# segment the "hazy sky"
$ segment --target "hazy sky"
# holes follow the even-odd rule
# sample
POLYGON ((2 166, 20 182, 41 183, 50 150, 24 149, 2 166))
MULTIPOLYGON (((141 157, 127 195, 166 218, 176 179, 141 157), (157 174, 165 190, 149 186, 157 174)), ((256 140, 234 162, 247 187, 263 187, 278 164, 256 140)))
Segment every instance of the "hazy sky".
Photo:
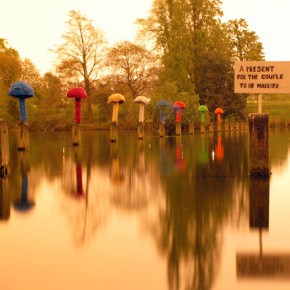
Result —
MULTIPOLYGON (((20 53, 21 58, 30 58, 42 74, 50 69, 53 56, 48 50, 54 47, 61 42, 61 36, 65 31, 65 22, 68 18, 68 11, 73 10, 78 10, 85 14, 88 18, 93 20, 94 26, 102 29, 106 37, 111 44, 119 40, 134 40, 136 29, 133 22, 139 17, 146 17, 151 6, 152 0, 0 0, 0 38, 6 38, 8 43, 20 53)), ((290 8, 290 0, 223 0, 222 10, 224 11, 224 20, 243 18, 249 23, 249 29, 255 31, 264 45, 266 57, 266 60, 290 60, 290 42, 289 38, 290 20, 289 14, 290 8)))

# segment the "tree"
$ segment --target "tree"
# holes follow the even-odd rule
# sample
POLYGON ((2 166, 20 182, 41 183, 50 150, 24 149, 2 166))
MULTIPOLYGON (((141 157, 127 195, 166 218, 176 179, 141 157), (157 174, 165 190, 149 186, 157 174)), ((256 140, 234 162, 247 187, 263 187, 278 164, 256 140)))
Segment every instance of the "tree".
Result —
POLYGON ((21 74, 21 64, 19 60, 19 59, 14 56, 8 55, 4 52, 0 52, 0 84, 6 88, 8 89, 13 82, 20 78, 21 74))
POLYGON ((249 31, 247 23, 245 19, 236 19, 234 20, 229 20, 226 24, 226 28, 227 34, 229 38, 231 47, 233 52, 235 56, 238 60, 242 61, 246 60, 259 61, 264 59, 263 45, 259 40, 259 38, 254 31, 249 31))
POLYGON ((7 55, 14 56, 15 58, 19 58, 19 54, 18 51, 11 47, 8 47, 8 43, 6 39, 0 38, 0 52, 2 52, 6 54, 7 55))
POLYGON ((141 94, 147 94, 151 91, 154 86, 156 82, 157 70, 157 64, 155 55, 144 47, 127 41, 125 41, 117 44, 109 50, 108 57, 108 63, 111 69, 111 75, 115 81, 117 85, 124 93, 128 92, 133 98, 141 94))
POLYGON ((106 42, 103 33, 98 29, 93 26, 92 21, 78 11, 69 11, 69 20, 66 22, 67 26, 67 31, 63 36, 64 42, 55 51, 59 60, 59 64, 63 65, 65 63, 70 65, 72 70, 78 75, 79 79, 83 81, 83 84, 88 97, 86 100, 87 106, 87 115, 90 121, 92 117, 91 95, 91 91, 93 84, 98 78, 99 71, 102 66, 104 58, 104 50, 106 42))
MULTIPOLYGON (((229 25, 223 24, 221 20, 222 13, 220 0, 154 0, 150 15, 147 19, 139 19, 140 33, 149 39, 156 49, 160 52, 162 67, 159 77, 160 82, 159 89, 159 95, 165 95, 164 89, 170 87, 175 87, 174 94, 171 94, 171 100, 174 101, 178 99, 183 95, 198 95, 200 102, 207 104, 211 112, 218 106, 223 106, 225 110, 236 113, 238 116, 245 106, 245 98, 235 96, 233 90, 233 58, 238 52, 233 43, 234 35, 229 25), (231 107, 235 102, 235 106, 231 107)), ((239 41, 244 56, 257 58, 263 55, 263 50, 255 34, 244 29, 242 36, 243 41, 239 41), (251 46, 248 41, 252 42, 251 46)), ((239 26, 246 25, 242 21, 239 26)))

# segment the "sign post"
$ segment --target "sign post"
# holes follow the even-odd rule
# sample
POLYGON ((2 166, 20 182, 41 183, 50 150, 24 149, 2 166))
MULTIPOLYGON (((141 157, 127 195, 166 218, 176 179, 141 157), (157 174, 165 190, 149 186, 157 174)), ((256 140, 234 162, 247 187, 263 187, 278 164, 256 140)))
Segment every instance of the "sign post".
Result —
POLYGON ((235 86, 234 91, 235 93, 250 94, 258 94, 258 113, 249 115, 250 141, 250 153, 251 157, 250 174, 252 176, 268 178, 270 174, 269 168, 268 143, 268 123, 269 121, 268 114, 262 114, 262 94, 277 94, 290 93, 290 61, 280 61, 276 62, 270 61, 237 61, 235 64, 235 86))

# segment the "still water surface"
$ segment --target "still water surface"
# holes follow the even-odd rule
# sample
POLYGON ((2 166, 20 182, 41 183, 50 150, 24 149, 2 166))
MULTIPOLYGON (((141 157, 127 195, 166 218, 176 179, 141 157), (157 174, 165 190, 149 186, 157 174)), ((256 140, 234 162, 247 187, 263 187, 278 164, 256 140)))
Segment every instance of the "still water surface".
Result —
POLYGON ((248 175, 249 167, 249 137, 247 131, 218 135, 201 135, 161 138, 147 133, 144 141, 137 140, 136 132, 119 132, 119 144, 110 143, 108 132, 83 131, 83 144, 77 148, 72 146, 71 132, 45 133, 30 133, 30 152, 17 152, 15 136, 10 134, 11 171, 8 177, 0 179, 0 290, 162 290, 189 290, 290 289, 290 195, 289 191, 290 169, 289 155, 290 131, 281 128, 269 131, 271 179, 267 181, 251 180, 248 175))

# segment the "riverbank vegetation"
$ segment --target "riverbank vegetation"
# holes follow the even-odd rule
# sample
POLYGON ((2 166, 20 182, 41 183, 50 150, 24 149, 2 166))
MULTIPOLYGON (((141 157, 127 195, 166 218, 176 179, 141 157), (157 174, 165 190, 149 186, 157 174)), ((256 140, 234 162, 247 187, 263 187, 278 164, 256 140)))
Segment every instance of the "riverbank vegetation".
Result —
MULTIPOLYGON (((126 101, 120 108, 118 126, 125 129, 136 128, 138 120, 138 107, 133 101, 136 96, 143 95, 151 99, 145 110, 145 119, 147 127, 157 127, 159 120, 159 111, 156 105, 158 100, 165 99, 170 102, 183 101, 186 105, 186 109, 182 114, 182 122, 198 122, 200 117, 197 109, 200 104, 206 104, 209 110, 207 120, 214 120, 214 111, 218 106, 224 109, 224 118, 239 120, 247 117, 247 95, 234 94, 234 60, 264 60, 263 46, 255 32, 249 30, 246 20, 238 19, 223 22, 220 0, 203 0, 199 1, 179 0, 174 1, 162 0, 154 0, 149 15, 146 19, 137 19, 136 24, 139 30, 138 36, 134 42, 124 41, 109 46, 103 33, 84 15, 78 11, 69 11, 62 43, 52 50, 56 57, 52 71, 41 75, 30 59, 21 59, 17 49, 9 46, 9 40, 0 39, 0 116, 12 124, 19 120, 18 102, 6 95, 11 84, 18 80, 24 80, 34 88, 34 97, 27 100, 28 121, 31 129, 40 130, 69 129, 74 122, 74 102, 66 97, 66 93, 70 88, 81 86, 86 90, 88 98, 83 101, 82 126, 94 129, 109 128, 113 108, 107 104, 108 96, 117 92, 125 95, 126 101)), ((167 118, 174 118, 173 113, 167 118)))

